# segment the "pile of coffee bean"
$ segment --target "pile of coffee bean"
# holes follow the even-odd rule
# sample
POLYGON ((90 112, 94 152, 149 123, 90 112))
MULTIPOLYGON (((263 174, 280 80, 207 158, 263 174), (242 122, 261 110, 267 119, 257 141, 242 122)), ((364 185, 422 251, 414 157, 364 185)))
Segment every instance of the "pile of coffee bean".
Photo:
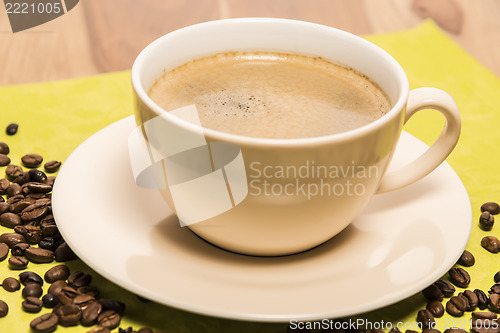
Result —
MULTIPOLYGON (((39 313, 45 308, 53 310, 33 319, 29 325, 34 333, 53 332, 59 326, 73 326, 79 324, 90 328, 89 333, 108 333, 117 328, 120 333, 153 333, 153 329, 145 328, 135 331, 132 327, 118 328, 126 307, 122 302, 99 297, 100 293, 99 289, 91 284, 92 276, 81 271, 70 272, 70 268, 64 264, 57 265, 46 271, 43 278, 34 272, 26 270, 30 263, 41 264, 55 261, 64 262, 78 258, 66 243, 58 229, 52 213, 51 194, 55 177, 46 175, 58 171, 61 165, 60 161, 49 161, 44 164, 44 171, 38 169, 43 164, 43 157, 35 153, 26 154, 21 159, 22 166, 13 164, 9 157, 10 147, 5 142, 0 142, 0 166, 6 166, 5 177, 0 178, 0 225, 14 230, 0 234, 0 262, 7 259, 9 268, 14 271, 22 271, 17 277, 7 277, 1 283, 1 287, 8 292, 15 292, 21 290, 21 308, 27 313, 39 313), (44 296, 43 292, 44 281, 51 285, 44 296)), ((0 318, 8 315, 9 307, 6 302, 0 299, 0 318)), ((10 124, 5 131, 8 135, 15 135, 18 129, 18 124, 10 124)), ((156 333, 168 333, 161 331, 156 331, 156 333)))

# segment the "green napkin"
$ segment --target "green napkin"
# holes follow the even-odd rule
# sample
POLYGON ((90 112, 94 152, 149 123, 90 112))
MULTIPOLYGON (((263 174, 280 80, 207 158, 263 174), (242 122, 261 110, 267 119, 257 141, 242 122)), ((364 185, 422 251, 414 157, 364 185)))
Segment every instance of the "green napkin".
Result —
MULTIPOLYGON (((468 270, 472 277, 471 289, 479 288, 487 291, 493 283, 493 275, 500 267, 495 261, 499 259, 480 247, 480 240, 485 235, 499 235, 498 226, 490 232, 481 231, 477 225, 480 205, 486 201, 500 200, 496 195, 500 177, 497 171, 496 142, 500 142, 500 132, 494 127, 500 120, 500 80, 454 43, 430 20, 413 29, 403 32, 367 37, 395 57, 407 72, 412 88, 427 86, 440 88, 450 93, 456 100, 462 114, 463 130, 458 146, 448 160, 464 182, 470 196, 474 213, 473 230, 467 247, 476 257, 476 264, 468 270)), ((63 160, 85 139, 100 129, 134 112, 129 71, 71 80, 0 88, 0 140, 8 143, 11 148, 10 156, 14 164, 20 164, 20 157, 27 153, 39 153, 47 160, 63 160), (10 138, 3 130, 11 122, 19 122, 19 132, 10 138)), ((93 284, 101 290, 101 297, 116 299, 126 303, 127 309, 120 327, 168 329, 174 333, 231 332, 285 332, 287 324, 246 323, 202 316, 152 303, 141 302, 136 296, 101 277, 80 261, 67 262, 72 270, 82 270, 93 275, 93 284)), ((376 322, 416 322, 416 312, 425 307, 425 300, 420 293, 391 306, 356 317, 376 322)), ((20 292, 9 293, 0 288, 0 298, 9 304, 10 311, 6 318, 0 318, 0 332, 29 332, 29 322, 40 314, 29 314, 22 311, 20 292)), ((440 132, 444 122, 437 112, 425 111, 412 118, 405 129, 430 145, 440 132)), ((0 265, 0 280, 8 276, 17 276, 20 272, 10 270, 5 259, 0 265)), ((28 269, 42 274, 55 264, 30 264, 28 269)), ((87 332, 89 328, 77 326, 68 328, 59 327, 57 332, 87 332)), ((440 319, 440 330, 444 329, 445 318, 451 323, 451 317, 447 316, 440 319)), ((13 231, 0 226, 0 233, 13 231)), ((467 314, 462 318, 467 322, 471 316, 467 314)), ((452 326, 460 326, 462 322, 458 321, 452 326)), ((45 308, 41 313, 50 312, 45 308)), ((5 168, 0 168, 1 175, 5 168)))

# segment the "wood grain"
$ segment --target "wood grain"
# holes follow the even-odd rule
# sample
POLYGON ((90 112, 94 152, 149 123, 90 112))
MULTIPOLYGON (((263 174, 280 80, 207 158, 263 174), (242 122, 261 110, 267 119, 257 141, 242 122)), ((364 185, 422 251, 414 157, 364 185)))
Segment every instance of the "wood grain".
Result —
POLYGON ((184 26, 200 22, 222 18, 260 16, 300 19, 332 26, 357 34, 383 33, 412 28, 427 18, 435 20, 450 37, 500 77, 500 0, 471 1, 467 0, 318 0, 311 1, 297 0, 125 0, 116 1, 86 0, 80 2, 76 7, 62 17, 38 27, 14 34, 11 31, 4 8, 0 6, 0 85, 27 83, 78 77, 119 70, 129 69, 134 59, 143 47, 159 36, 184 26))

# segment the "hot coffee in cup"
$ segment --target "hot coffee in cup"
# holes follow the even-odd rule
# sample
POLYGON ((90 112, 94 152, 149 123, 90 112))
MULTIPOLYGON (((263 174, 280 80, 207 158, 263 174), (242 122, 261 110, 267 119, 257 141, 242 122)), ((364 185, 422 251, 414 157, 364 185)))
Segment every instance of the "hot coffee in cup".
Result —
POLYGON ((429 173, 443 161, 455 146, 460 132, 460 117, 453 99, 441 90, 430 88, 417 89, 410 92, 407 78, 401 66, 387 53, 364 39, 330 27, 304 22, 280 19, 249 18, 216 21, 196 25, 175 31, 158 39, 143 50, 135 62, 132 71, 132 82, 137 99, 136 118, 138 128, 129 139, 132 166, 137 183, 158 188, 183 225, 213 244, 235 252, 254 255, 284 255, 307 250, 330 239, 352 222, 376 192, 390 191, 411 184, 429 173), (402 170, 385 175, 404 123, 417 111, 425 108, 436 109, 446 117, 447 123, 441 136, 427 152, 402 170))

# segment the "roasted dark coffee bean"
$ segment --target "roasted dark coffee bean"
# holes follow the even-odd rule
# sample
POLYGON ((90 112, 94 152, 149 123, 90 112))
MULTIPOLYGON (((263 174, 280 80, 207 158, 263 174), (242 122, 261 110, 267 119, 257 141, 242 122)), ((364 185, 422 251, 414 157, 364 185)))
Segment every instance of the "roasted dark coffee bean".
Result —
POLYGON ((36 203, 31 205, 25 208, 20 214, 20 216, 23 222, 35 221, 39 221, 49 213, 49 209, 47 204, 43 202, 38 204, 38 202, 36 203))
POLYGON ((478 298, 476 294, 473 291, 469 290, 465 290, 463 293, 467 300, 467 304, 466 311, 471 311, 475 309, 478 305, 478 298))
POLYGON ((105 328, 107 328, 111 330, 116 328, 120 325, 121 317, 116 311, 112 310, 106 310, 99 315, 97 320, 99 324, 100 325, 105 328))
POLYGON ((39 241, 38 245, 40 248, 49 250, 54 251, 56 248, 58 244, 57 244, 55 239, 52 235, 52 237, 46 237, 39 241))
POLYGON ((36 333, 48 333, 52 332, 57 328, 58 322, 58 318, 56 314, 52 313, 46 313, 39 317, 38 317, 31 321, 30 326, 31 330, 32 330, 36 333))
POLYGON ((480 228, 486 231, 488 231, 492 229, 494 225, 494 217, 490 212, 486 211, 485 211, 480 214, 479 222, 480 228))
MULTIPOLYGON (((10 207, 10 205, 6 202, 2 202, 4 201, 0 202, 0 215, 1 215, 9 211, 10 207)), ((3 197, 0 196, 2 199, 3 201, 3 197)))
POLYGON ((43 161, 43 157, 41 155, 37 154, 25 154, 21 159, 22 162, 24 166, 31 168, 35 168, 39 166, 42 162, 43 161))
POLYGON ((52 191, 52 186, 48 184, 40 183, 36 183, 32 182, 34 183, 28 183, 28 185, 27 186, 31 193, 48 193, 52 191))
POLYGON ((36 169, 31 169, 29 172, 29 176, 30 182, 43 182, 46 178, 47 180, 47 176, 43 171, 36 169))
POLYGON ((79 294, 72 300, 72 304, 74 304, 78 306, 83 310, 84 309, 92 303, 96 302, 95 298, 89 295, 85 295, 79 294))
MULTIPOLYGON (((107 328, 105 328, 98 326, 96 327, 95 327, 88 331, 87 333, 111 333, 111 331, 107 328)), ((159 331, 158 333, 160 333, 159 331)))
POLYGON ((4 142, 0 142, 0 154, 3 154, 8 155, 10 151, 10 150, 9 146, 5 143, 4 142))
POLYGON ((81 316, 81 310, 78 306, 71 304, 68 304, 56 307, 53 312, 59 317, 59 322, 58 320, 59 325, 67 327, 76 325, 79 323, 81 316))
POLYGON ((10 164, 11 162, 10 158, 7 155, 0 153, 0 167, 6 166, 10 164))
POLYGON ((483 291, 479 289, 475 289, 474 292, 478 298, 478 307, 482 310, 486 309, 488 307, 489 301, 488 297, 483 291))
POLYGON ((432 299, 434 300, 431 300, 427 303, 426 308, 429 312, 430 311, 435 318, 441 318, 444 314, 444 307, 440 301, 436 299, 432 299))
POLYGON ((489 298, 489 309, 494 312, 499 313, 500 311, 500 295, 498 294, 491 294, 489 298))
POLYGON ((481 246, 490 252, 495 253, 496 253, 500 252, 500 242, 498 238, 494 236, 485 236, 481 241, 481 246))
POLYGON ((12 164, 9 164, 6 169, 5 172, 7 179, 12 181, 12 180, 21 175, 24 171, 21 166, 16 165, 12 164))
POLYGON ((84 273, 80 271, 76 271, 76 272, 71 273, 68 278, 68 284, 76 289, 90 284, 92 280, 92 276, 88 274, 84 274, 84 273))
POLYGON ((15 232, 19 233, 25 237, 27 242, 33 244, 35 244, 39 242, 42 238, 42 233, 40 228, 35 225, 19 225, 14 228, 15 232))
POLYGON ((15 245, 14 245, 11 250, 11 254, 14 256, 25 256, 25 250, 31 246, 27 243, 19 243, 15 245))
POLYGON ((424 296, 427 300, 431 300, 436 299, 440 301, 442 301, 444 297, 444 295, 442 291, 435 285, 433 284, 424 289, 422 292, 424 296))
POLYGON ((21 224, 22 222, 20 216, 17 215, 19 213, 31 205, 31 202, 27 200, 21 199, 23 200, 19 200, 14 203, 10 204, 9 211, 16 214, 17 218, 20 222, 21 224))
POLYGON ((16 123, 10 123, 6 128, 6 134, 10 136, 15 135, 17 133, 19 125, 16 123))
POLYGON ((490 288, 489 293, 491 294, 493 293, 500 294, 500 283, 496 283, 490 288))
MULTIPOLYGON (((43 238, 52 237, 59 235, 59 231, 56 225, 54 224, 50 225, 41 223, 42 235, 43 238)), ((61 261, 57 259, 58 254, 56 252, 56 261, 61 261)), ((56 250, 57 248, 57 247, 61 244, 56 244, 56 250)))
POLYGON ((21 284, 26 285, 30 283, 36 283, 40 285, 41 286, 43 286, 43 280, 41 277, 41 276, 34 272, 30 271, 26 271, 24 272, 19 274, 19 279, 21 284))
POLYGON ((0 243, 0 261, 3 261, 8 255, 9 250, 9 246, 8 245, 4 243, 0 243))
POLYGON ((13 228, 22 224, 21 218, 18 215, 11 212, 7 212, 0 215, 0 225, 1 225, 8 228, 13 228))
MULTIPOLYGON (((25 201, 25 199, 24 195, 20 194, 17 195, 9 197, 7 201, 6 202, 10 205, 11 205, 20 201, 25 201)), ((11 211, 10 207, 9 206, 9 211, 11 211)))
POLYGON ((24 311, 32 313, 37 313, 41 311, 43 305, 42 302, 39 298, 33 297, 27 297, 22 303, 22 307, 24 311))
POLYGON ((459 316, 463 315, 467 305, 466 306, 466 302, 463 297, 455 296, 454 296, 450 298, 450 299, 446 304, 446 312, 451 315, 454 316, 459 316))
POLYGON ((422 326, 423 327, 428 328, 433 326, 435 322, 435 320, 434 316, 429 310, 425 309, 426 310, 422 310, 418 311, 417 316, 417 322, 419 322, 422 326))
POLYGON ((496 283, 500 282, 500 272, 499 270, 496 274, 495 272, 494 278, 494 282, 496 283))
POLYGON ((466 250, 465 249, 463 253, 461 256, 458 261, 458 264, 468 267, 473 266, 475 263, 475 258, 472 253, 466 250))
POLYGON ((7 304, 2 300, 0 300, 0 318, 4 317, 8 314, 9 308, 7 304))
POLYGON ((498 203, 494 202, 485 202, 481 207, 481 212, 487 211, 494 215, 496 215, 500 213, 500 206, 498 203))
POLYGON ((64 265, 61 264, 53 267, 47 271, 44 275, 44 278, 46 282, 50 283, 54 283, 55 281, 62 280, 67 280, 70 275, 70 270, 68 266, 64 265))
POLYGON ((38 263, 48 263, 53 261, 54 257, 54 252, 52 251, 34 247, 29 247, 31 248, 26 249, 25 254, 28 259, 33 262, 38 263))
POLYGON ((55 251, 55 260, 58 262, 64 262, 77 259, 77 257, 67 244, 68 243, 64 242, 58 246, 55 251))
POLYGON ((5 199, 1 196, 0 197, 0 203, 5 203, 5 199))
POLYGON ((471 280, 469 275, 467 271, 462 268, 454 268, 450 269, 448 273, 449 273, 450 282, 454 284, 455 286, 463 288, 466 288, 469 284, 471 280))
MULTIPOLYGON (((28 172, 24 172, 19 175, 19 176, 14 178, 12 181, 12 182, 22 186, 30 181, 29 174, 28 172)), ((23 192, 21 187, 21 193, 23 192)))
POLYGON ((42 297, 42 302, 44 307, 49 308, 54 308, 59 302, 58 298, 52 294, 48 293, 42 297))
POLYGON ((10 186, 10 183, 8 179, 4 178, 0 179, 0 195, 5 195, 6 193, 7 188, 10 186))
POLYGON ((98 316, 101 314, 102 310, 102 305, 95 301, 86 306, 82 311, 81 324, 85 326, 89 326, 94 325, 97 321, 98 316))
POLYGON ((480 319, 488 319, 492 320, 493 319, 497 319, 497 314, 490 312, 473 312, 472 315, 472 320, 474 321, 480 319))
POLYGON ((89 295, 95 298, 96 298, 99 296, 100 292, 98 288, 94 286, 88 285, 87 286, 83 286, 78 288, 77 291, 80 294, 85 295, 89 295))
POLYGON ((10 269, 19 270, 25 269, 28 265, 29 261, 25 257, 15 256, 11 256, 8 261, 9 263, 9 267, 10 269))
POLYGON ((11 183, 7 189, 6 190, 6 194, 8 198, 18 195, 22 194, 21 190, 21 186, 17 183, 11 183))
POLYGON ((48 293, 58 296, 64 287, 67 287, 67 285, 66 281, 62 280, 58 280, 51 284, 51 285, 48 290, 48 293))
POLYGON ((8 277, 4 279, 2 283, 2 287, 5 288, 3 289, 9 292, 14 292, 20 289, 21 284, 20 283, 18 280, 12 277, 8 277))
POLYGON ((48 185, 53 186, 55 182, 56 177, 54 176, 48 176, 47 179, 44 180, 43 183, 48 185))
POLYGON ((53 160, 54 161, 50 161, 46 163, 45 162, 44 168, 48 173, 52 173, 57 171, 60 167, 62 162, 53 160))
POLYGON ((26 240, 24 236, 20 234, 16 233, 4 233, 0 235, 0 243, 4 243, 8 245, 10 249, 11 248, 15 245, 19 243, 26 243, 26 240))
POLYGON ((37 283, 28 283, 22 290, 22 297, 24 298, 31 297, 35 297, 39 298, 42 296, 43 292, 42 287, 37 283))
POLYGON ((119 315, 123 315, 126 307, 125 304, 119 301, 107 299, 100 299, 99 302, 103 307, 104 310, 112 310, 116 311, 119 315))
POLYGON ((62 287, 61 291, 57 294, 55 294, 58 298, 60 303, 64 305, 72 303, 73 299, 78 295, 77 291, 74 288, 67 286, 63 287, 62 287))

